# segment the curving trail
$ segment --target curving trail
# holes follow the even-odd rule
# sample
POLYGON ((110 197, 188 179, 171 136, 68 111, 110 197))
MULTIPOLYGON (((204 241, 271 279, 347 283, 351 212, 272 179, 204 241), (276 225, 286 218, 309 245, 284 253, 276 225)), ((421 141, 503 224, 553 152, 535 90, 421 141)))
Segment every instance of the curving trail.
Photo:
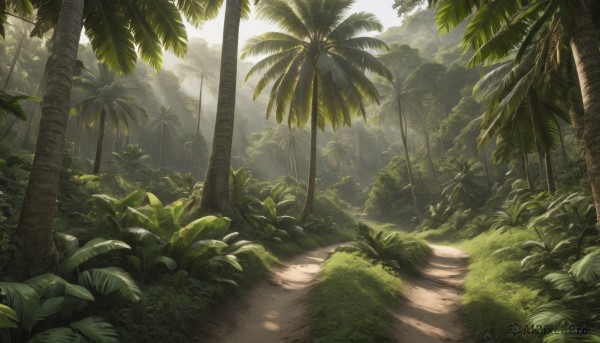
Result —
POLYGON ((311 326, 310 319, 308 315, 308 297, 311 286, 315 284, 322 264, 327 255, 342 244, 336 244, 317 249, 300 255, 284 262, 283 265, 273 270, 271 278, 255 288, 249 294, 243 307, 231 312, 233 318, 216 330, 212 342, 227 343, 299 342, 310 342, 311 326))
POLYGON ((396 341, 407 343, 469 342, 468 336, 464 326, 464 320, 460 310, 460 299, 463 293, 462 285, 468 269, 468 257, 466 253, 453 247, 434 245, 430 245, 433 250, 433 254, 429 262, 422 271, 423 275, 410 280, 410 285, 404 294, 407 300, 398 309, 394 314, 398 322, 395 326, 392 334, 396 341))

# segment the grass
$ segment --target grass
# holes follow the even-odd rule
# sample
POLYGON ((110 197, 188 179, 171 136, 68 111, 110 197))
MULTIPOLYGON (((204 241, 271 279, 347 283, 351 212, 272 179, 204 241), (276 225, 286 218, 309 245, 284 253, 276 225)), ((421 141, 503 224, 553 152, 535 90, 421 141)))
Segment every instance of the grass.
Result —
MULTIPOLYGON (((350 252, 343 248, 334 253, 324 264, 320 274, 321 280, 314 290, 311 313, 315 318, 314 342, 388 342, 392 340, 388 333, 393 321, 391 311, 396 305, 401 293, 402 279, 406 271, 399 274, 388 269, 357 252, 350 252)), ((426 242, 406 233, 400 232, 393 226, 381 224, 375 229, 398 232, 398 238, 405 242, 410 242, 409 255, 405 260, 397 260, 407 270, 411 270, 410 266, 405 265, 407 260, 413 261, 417 268, 426 262, 431 252, 426 242)))
POLYGON ((469 272, 465 280, 465 295, 463 299, 463 307, 468 317, 468 327, 475 338, 480 339, 489 332, 494 342, 535 342, 536 337, 518 336, 509 335, 509 328, 512 323, 527 324, 532 310, 543 303, 543 299, 538 297, 536 291, 527 284, 527 277, 521 273, 520 259, 512 258, 491 254, 498 249, 510 246, 522 241, 534 238, 532 232, 523 230, 514 230, 510 233, 486 232, 470 240, 463 241, 458 247, 468 252, 471 257, 469 272))
POLYGON ((391 274, 380 265, 374 265, 368 260, 356 253, 336 252, 324 264, 321 274, 321 281, 314 290, 311 312, 316 317, 315 324, 315 342, 327 343, 342 342, 387 342, 391 339, 387 334, 393 319, 389 311, 397 301, 402 283, 399 277, 391 274))

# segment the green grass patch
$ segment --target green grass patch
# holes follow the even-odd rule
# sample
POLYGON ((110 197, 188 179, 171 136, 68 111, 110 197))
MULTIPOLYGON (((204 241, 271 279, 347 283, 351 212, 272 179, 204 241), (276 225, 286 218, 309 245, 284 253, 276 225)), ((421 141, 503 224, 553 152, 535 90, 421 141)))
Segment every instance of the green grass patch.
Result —
POLYGON ((338 342, 388 342, 392 339, 387 335, 392 321, 392 317, 389 311, 396 302, 400 294, 401 282, 400 278, 391 274, 380 265, 374 265, 368 260, 356 253, 336 252, 324 264, 321 274, 321 281, 315 288, 311 312, 316 317, 315 324, 315 342, 329 343, 338 342))
POLYGON ((501 248, 511 246, 518 242, 534 238, 534 234, 530 231, 514 230, 512 232, 501 234, 496 231, 483 233, 472 239, 461 242, 458 247, 469 253, 470 257, 469 272, 465 280, 465 295, 463 299, 463 308, 468 318, 468 327, 475 341, 483 341, 483 337, 488 333, 492 336, 491 342, 535 342, 537 337, 517 336, 509 335, 509 326, 514 323, 527 324, 532 310, 542 303, 544 299, 537 296, 537 292, 527 284, 527 276, 521 273, 520 258, 503 255, 491 255, 495 251, 501 248))

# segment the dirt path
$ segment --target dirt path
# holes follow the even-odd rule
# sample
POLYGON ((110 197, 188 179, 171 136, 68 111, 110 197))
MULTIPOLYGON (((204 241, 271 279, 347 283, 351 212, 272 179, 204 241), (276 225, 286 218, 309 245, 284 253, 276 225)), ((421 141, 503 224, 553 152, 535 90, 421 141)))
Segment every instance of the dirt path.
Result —
POLYGON ((467 335, 464 326, 464 319, 460 311, 460 299, 463 293, 462 284, 467 271, 468 257, 462 250, 446 246, 431 245, 433 254, 428 264, 423 271, 423 276, 415 278, 411 283, 404 295, 407 299, 394 314, 398 321, 394 329, 393 336, 399 342, 409 343, 468 342, 467 335))
POLYGON ((323 261, 328 254, 341 244, 336 244, 305 253, 287 261, 273 271, 271 279, 254 288, 249 294, 243 307, 232 311, 234 317, 229 322, 218 328, 213 341, 221 343, 230 343, 297 342, 308 342, 311 328, 309 317, 307 313, 308 299, 308 294, 311 287, 315 283, 323 261))

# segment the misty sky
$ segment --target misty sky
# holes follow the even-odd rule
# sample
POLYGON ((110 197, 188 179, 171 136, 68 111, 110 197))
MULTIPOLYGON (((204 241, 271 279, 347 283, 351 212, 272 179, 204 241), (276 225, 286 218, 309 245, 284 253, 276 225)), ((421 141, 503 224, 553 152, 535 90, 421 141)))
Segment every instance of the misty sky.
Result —
MULTIPOLYGON (((400 26, 400 20, 397 16, 396 12, 392 8, 393 0, 356 0, 353 11, 365 11, 375 14, 382 23, 386 29, 392 26, 400 26)), ((189 26, 189 36, 198 36, 203 38, 212 44, 221 44, 222 36, 224 11, 222 10, 217 19, 206 23, 202 28, 198 29, 189 26)), ((240 29, 240 48, 248 38, 252 37, 265 32, 274 30, 275 27, 264 22, 251 18, 250 20, 242 21, 240 29)))

